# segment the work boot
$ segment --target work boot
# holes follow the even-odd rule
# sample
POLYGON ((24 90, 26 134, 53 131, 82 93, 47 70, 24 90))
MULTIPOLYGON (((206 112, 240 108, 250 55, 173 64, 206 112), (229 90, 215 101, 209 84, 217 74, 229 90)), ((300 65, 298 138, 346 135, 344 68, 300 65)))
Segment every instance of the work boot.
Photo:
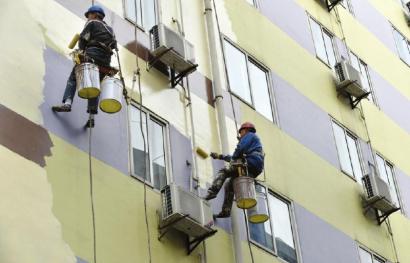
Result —
POLYGON ((224 210, 219 213, 220 214, 213 215, 214 219, 219 218, 226 218, 230 217, 230 211, 226 211, 224 210))
POLYGON ((88 128, 94 128, 95 124, 95 122, 93 118, 91 119, 89 119, 86 124, 85 127, 88 128))
POLYGON ((71 112, 71 105, 69 104, 63 104, 59 106, 53 106, 52 109, 54 112, 71 112))
POLYGON ((216 196, 218 195, 213 192, 208 192, 207 196, 204 198, 204 199, 208 201, 212 199, 216 198, 216 196))

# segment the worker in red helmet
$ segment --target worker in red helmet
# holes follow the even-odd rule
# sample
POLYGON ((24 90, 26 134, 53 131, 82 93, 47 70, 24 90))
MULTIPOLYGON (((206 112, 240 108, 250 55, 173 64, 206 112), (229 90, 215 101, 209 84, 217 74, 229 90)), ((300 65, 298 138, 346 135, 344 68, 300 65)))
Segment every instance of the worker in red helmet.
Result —
MULTIPOLYGON (((255 178, 264 170, 264 152, 259 138, 256 134, 256 128, 251 122, 244 122, 239 129, 239 142, 232 156, 213 153, 209 155, 214 159, 220 159, 229 162, 233 159, 239 159, 243 157, 246 159, 248 167, 248 176, 255 178)), ((238 176, 237 169, 229 168, 224 168, 219 171, 211 186, 208 190, 208 194, 205 198, 206 200, 210 200, 216 197, 225 181, 229 178, 229 180, 225 186, 225 194, 224 201, 221 212, 214 217, 219 218, 224 218, 230 216, 234 196, 233 187, 233 178, 238 176)))
MULTIPOLYGON (((117 49, 117 42, 112 28, 103 21, 105 14, 104 9, 97 5, 92 5, 84 14, 87 19, 84 29, 82 30, 78 44, 79 49, 84 56, 84 62, 90 62, 103 67, 109 68, 113 52, 112 50, 117 49)), ((76 89, 76 85, 75 66, 74 66, 68 79, 63 97, 62 104, 57 106, 53 106, 52 109, 55 112, 70 112, 76 89)), ((89 99, 88 102, 87 112, 91 114, 90 118, 86 125, 86 126, 90 128, 94 127, 94 116, 98 111, 98 96, 97 98, 89 99)), ((100 71, 100 80, 102 80, 106 74, 100 71)))

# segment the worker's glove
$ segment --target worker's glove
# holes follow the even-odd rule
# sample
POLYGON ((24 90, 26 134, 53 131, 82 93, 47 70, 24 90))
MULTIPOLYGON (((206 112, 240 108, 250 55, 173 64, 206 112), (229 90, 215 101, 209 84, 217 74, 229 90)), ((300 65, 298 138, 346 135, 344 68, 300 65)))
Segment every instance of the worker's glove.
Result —
POLYGON ((221 154, 213 153, 211 153, 210 156, 214 159, 224 160, 225 158, 225 156, 221 154))
POLYGON ((217 153, 213 152, 211 152, 210 155, 213 159, 220 159, 220 157, 221 155, 217 153))

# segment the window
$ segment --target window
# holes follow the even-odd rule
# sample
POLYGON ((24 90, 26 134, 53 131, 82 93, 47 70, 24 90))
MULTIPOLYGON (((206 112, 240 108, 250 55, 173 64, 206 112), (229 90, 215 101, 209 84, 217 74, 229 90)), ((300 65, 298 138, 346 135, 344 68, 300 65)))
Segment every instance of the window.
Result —
POLYGON ((361 179, 363 175, 359 155, 359 150, 356 137, 340 126, 333 121, 332 123, 336 144, 337 150, 342 171, 355 178, 361 183, 361 179))
POLYGON ((290 207, 290 204, 286 201, 270 192, 267 188, 259 184, 256 184, 256 191, 268 196, 265 200, 265 207, 269 214, 269 220, 262 224, 254 224, 249 222, 249 229, 250 239, 255 243, 271 251, 276 252, 277 256, 289 263, 297 263, 297 255, 294 238, 290 207))
POLYGON ((125 14, 126 18, 140 26, 146 30, 150 30, 156 23, 156 0, 125 0, 125 14))
POLYGON ((386 263, 386 260, 368 251, 361 247, 359 247, 359 251, 360 263, 386 263))
POLYGON ((390 187, 390 191, 392 198, 393 202, 395 203, 397 207, 400 207, 400 204, 397 190, 394 178, 394 169, 392 164, 387 161, 382 157, 378 154, 376 154, 376 163, 379 175, 389 186, 390 187))
POLYGON ((133 175, 142 179, 155 188, 160 189, 167 184, 166 146, 166 125, 156 119, 147 112, 142 112, 135 107, 131 107, 130 116, 130 126, 133 168, 133 175), (145 147, 146 151, 144 153, 144 143, 143 138, 145 138, 145 147), (143 135, 141 131, 141 116, 142 118, 142 125, 143 135))
POLYGON ((405 38, 401 33, 394 28, 393 27, 393 32, 395 41, 399 56, 406 64, 410 66, 410 41, 405 38))
POLYGON ((224 43, 224 52, 226 63, 226 67, 227 75, 231 92, 238 96, 243 100, 254 107, 256 111, 260 113, 271 121, 273 121, 273 109, 269 90, 270 88, 270 83, 269 74, 266 69, 251 58, 244 52, 230 43, 229 41, 225 40, 224 43))
POLYGON ((373 91, 371 87, 370 74, 369 76, 367 64, 365 63, 360 59, 355 54, 350 51, 349 54, 352 66, 361 73, 362 77, 362 82, 366 91, 371 92, 368 97, 371 102, 375 103, 374 98, 373 91))
POLYGON ((316 52, 317 57, 322 61, 328 65, 333 68, 336 63, 336 57, 334 48, 333 43, 333 35, 314 20, 309 16, 309 20, 316 52))

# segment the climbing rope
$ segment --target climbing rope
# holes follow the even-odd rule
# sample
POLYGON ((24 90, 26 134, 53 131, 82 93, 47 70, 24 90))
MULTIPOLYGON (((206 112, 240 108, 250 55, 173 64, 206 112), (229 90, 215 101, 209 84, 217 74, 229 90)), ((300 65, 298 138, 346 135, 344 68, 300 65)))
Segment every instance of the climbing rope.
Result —
MULTIPOLYGON (((97 263, 96 246, 96 226, 95 217, 94 200, 93 185, 92 164, 92 129, 93 128, 89 127, 89 143, 88 147, 89 165, 89 177, 90 195, 91 205, 92 219, 93 239, 93 257, 94 263, 97 263)), ((92 115, 90 111, 89 116, 89 120, 87 121, 91 122, 92 118, 92 115)))

